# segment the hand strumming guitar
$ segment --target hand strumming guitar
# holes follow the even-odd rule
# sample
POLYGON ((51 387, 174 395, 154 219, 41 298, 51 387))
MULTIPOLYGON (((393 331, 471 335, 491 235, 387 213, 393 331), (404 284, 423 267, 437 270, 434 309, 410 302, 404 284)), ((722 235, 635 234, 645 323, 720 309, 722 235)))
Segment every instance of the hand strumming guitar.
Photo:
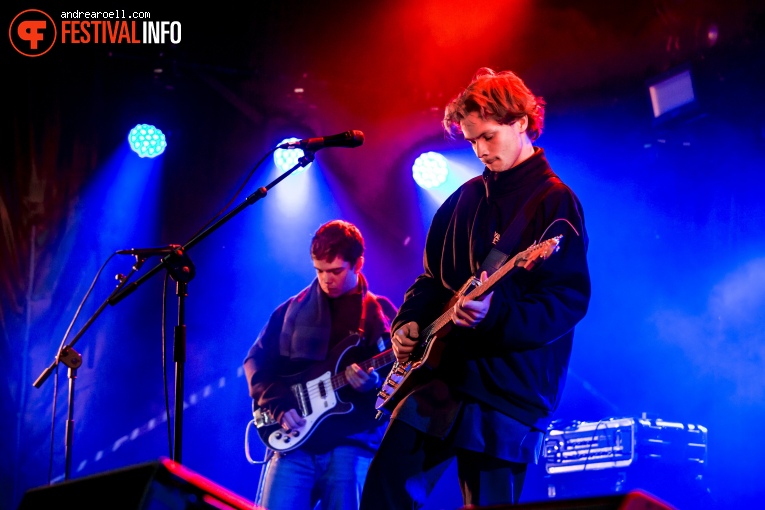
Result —
MULTIPOLYGON (((379 375, 375 372, 374 367, 370 367, 366 373, 358 364, 354 363, 346 367, 345 374, 348 382, 356 391, 363 392, 376 388, 379 382, 379 375)), ((306 421, 296 409, 289 409, 282 417, 280 424, 285 431, 289 431, 301 428, 306 424, 306 421)))
POLYGON ((297 429, 305 425, 306 421, 300 414, 296 409, 291 409, 285 412, 280 421, 280 425, 285 431, 289 431, 297 429))
POLYGON ((412 352, 419 341, 419 326, 414 320, 403 325, 396 331, 392 337, 392 348, 398 362, 403 363, 407 361, 411 352, 412 352))
MULTIPOLYGON (((457 326, 468 327, 472 328, 477 326, 486 316, 490 307, 493 291, 477 300, 470 300, 466 301, 464 295, 459 299, 451 309, 451 319, 457 326)), ((398 362, 402 363, 407 361, 411 353, 419 342, 419 327, 416 322, 412 321, 405 324, 396 331, 392 337, 392 347, 398 362)), ((485 271, 480 275, 481 282, 487 281, 488 276, 485 271)))

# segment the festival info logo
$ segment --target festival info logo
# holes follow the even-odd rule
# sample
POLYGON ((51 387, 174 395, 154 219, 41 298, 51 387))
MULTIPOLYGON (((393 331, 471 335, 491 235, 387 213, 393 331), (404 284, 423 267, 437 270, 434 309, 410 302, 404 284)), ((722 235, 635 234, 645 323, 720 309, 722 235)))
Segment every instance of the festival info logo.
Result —
POLYGON ((11 43, 16 50, 23 55, 30 57, 38 57, 48 52, 56 42, 57 34, 56 26, 53 20, 49 15, 42 11, 34 9, 29 9, 18 14, 11 23, 9 31, 9 35, 11 43))
POLYGON ((177 21, 152 21, 150 12, 142 12, 120 10, 102 11, 64 11, 60 13, 61 25, 58 29, 53 19, 43 11, 30 9, 18 14, 11 23, 9 34, 11 44, 22 55, 32 57, 40 56, 48 52, 57 41, 64 45, 99 44, 179 44, 181 40, 181 23, 177 21))

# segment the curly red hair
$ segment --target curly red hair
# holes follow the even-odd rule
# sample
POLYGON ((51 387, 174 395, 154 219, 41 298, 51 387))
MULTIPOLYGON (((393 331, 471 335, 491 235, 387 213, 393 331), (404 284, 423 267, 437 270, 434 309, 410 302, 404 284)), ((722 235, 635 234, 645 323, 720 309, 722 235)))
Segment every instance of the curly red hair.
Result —
POLYGON ((475 111, 483 120, 492 119, 501 124, 511 124, 527 115, 528 121, 526 132, 532 142, 542 134, 544 122, 544 111, 546 103, 542 97, 535 96, 518 76, 510 71, 497 72, 485 67, 479 69, 466 89, 458 95, 446 106, 443 126, 448 135, 452 137, 461 134, 460 121, 475 111))

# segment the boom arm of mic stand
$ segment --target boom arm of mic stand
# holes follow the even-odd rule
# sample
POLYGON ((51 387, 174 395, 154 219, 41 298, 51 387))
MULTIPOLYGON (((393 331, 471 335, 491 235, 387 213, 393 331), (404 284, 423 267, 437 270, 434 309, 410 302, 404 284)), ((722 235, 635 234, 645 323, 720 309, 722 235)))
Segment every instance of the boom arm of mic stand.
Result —
MULTIPOLYGON (((288 171, 284 173, 265 187, 261 188, 246 198, 244 202, 194 237, 179 252, 169 254, 163 258, 162 262, 132 284, 127 285, 130 276, 140 269, 145 259, 139 258, 128 276, 120 278, 120 283, 112 293, 99 307, 68 345, 60 347, 52 364, 44 370, 33 384, 37 389, 47 380, 60 362, 67 364, 70 368, 69 412, 66 436, 66 472, 65 479, 69 478, 71 462, 73 422, 74 372, 81 362, 81 357, 74 351, 73 346, 102 312, 107 304, 114 305, 131 293, 140 285, 163 267, 167 267, 168 271, 178 283, 179 305, 179 322, 182 317, 184 308, 185 286, 194 275, 194 268, 184 251, 196 244, 246 207, 265 197, 269 190, 298 168, 306 166, 314 159, 314 151, 305 151, 303 157, 288 171)), ((180 462, 182 400, 183 375, 182 362, 179 362, 179 367, 176 372, 176 415, 175 446, 176 460, 180 462)), ((181 322, 177 330, 182 332, 185 326, 181 322)), ((183 342, 185 343, 185 333, 181 333, 183 342)), ((184 359, 185 357, 185 344, 182 348, 184 359)))
MULTIPOLYGON (((198 243, 240 212, 245 208, 253 204, 266 196, 268 191, 281 181, 300 167, 304 167, 311 163, 314 159, 315 154, 311 151, 305 151, 303 156, 299 160, 291 169, 285 172, 264 187, 258 189, 250 195, 241 203, 235 208, 187 242, 182 248, 184 252, 198 243)), ((111 296, 108 301, 110 305, 115 305, 134 291, 145 281, 166 266, 168 261, 173 257, 172 253, 163 258, 160 263, 134 282, 126 286, 120 291, 111 296)))
POLYGON ((105 308, 111 298, 121 290, 125 286, 131 275, 140 269, 144 261, 138 260, 128 275, 124 277, 120 276, 120 283, 109 298, 104 301, 70 342, 65 346, 62 345, 53 362, 44 370, 33 384, 33 386, 39 389, 44 382, 48 379, 55 369, 60 361, 60 355, 69 349, 72 349, 75 344, 83 335, 90 326, 97 318, 105 308))

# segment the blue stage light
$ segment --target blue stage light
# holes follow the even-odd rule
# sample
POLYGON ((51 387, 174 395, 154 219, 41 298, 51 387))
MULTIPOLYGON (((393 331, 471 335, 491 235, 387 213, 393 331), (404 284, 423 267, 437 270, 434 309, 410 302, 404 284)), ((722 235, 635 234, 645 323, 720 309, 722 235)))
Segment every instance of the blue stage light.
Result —
POLYGON ((152 125, 144 124, 139 124, 129 131, 128 139, 131 149, 142 158, 153 158, 163 153, 167 145, 166 138, 162 131, 152 125))
POLYGON ((442 154, 430 151, 422 154, 416 159, 412 167, 413 178, 419 186, 425 189, 429 189, 437 187, 445 182, 449 172, 449 168, 447 160, 442 154))
MULTIPOLYGON (((282 171, 287 171, 297 164, 300 158, 303 157, 304 153, 302 149, 277 149, 273 155, 275 165, 282 171)), ((301 139, 292 137, 282 140, 278 145, 298 141, 301 139)), ((304 167, 299 167, 296 171, 302 171, 312 165, 310 163, 304 167)))

